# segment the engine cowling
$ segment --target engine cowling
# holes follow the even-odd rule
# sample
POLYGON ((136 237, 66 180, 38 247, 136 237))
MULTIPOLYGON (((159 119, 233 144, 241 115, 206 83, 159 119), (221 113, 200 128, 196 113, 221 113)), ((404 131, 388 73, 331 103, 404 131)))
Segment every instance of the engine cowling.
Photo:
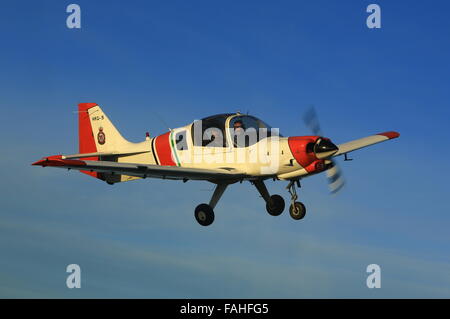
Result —
POLYGON ((338 147, 327 138, 316 136, 295 136, 288 138, 288 143, 292 154, 297 162, 310 173, 323 171, 326 167, 325 160, 329 158, 338 151, 338 147))

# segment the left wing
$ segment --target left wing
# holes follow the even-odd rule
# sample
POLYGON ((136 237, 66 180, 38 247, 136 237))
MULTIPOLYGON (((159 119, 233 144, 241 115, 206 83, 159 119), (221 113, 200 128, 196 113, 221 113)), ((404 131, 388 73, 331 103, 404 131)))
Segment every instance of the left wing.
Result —
POLYGON ((365 147, 399 137, 400 135, 399 133, 392 131, 388 132, 385 132, 359 139, 355 140, 345 143, 337 145, 339 149, 338 152, 333 155, 333 157, 345 154, 365 147))
POLYGON ((172 166, 165 166, 148 164, 126 163, 121 163, 110 161, 100 161, 86 160, 64 159, 62 155, 57 155, 44 158, 32 164, 33 165, 55 167, 110 174, 120 174, 144 178, 149 177, 167 179, 175 179, 184 180, 188 179, 197 180, 207 180, 211 181, 218 180, 236 180, 250 178, 250 176, 233 170, 229 168, 209 169, 191 168, 172 166))

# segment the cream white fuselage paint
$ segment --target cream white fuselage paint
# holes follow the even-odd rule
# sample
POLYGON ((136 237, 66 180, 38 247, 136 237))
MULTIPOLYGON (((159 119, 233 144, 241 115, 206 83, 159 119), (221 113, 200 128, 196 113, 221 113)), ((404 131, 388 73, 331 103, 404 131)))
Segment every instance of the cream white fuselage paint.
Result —
MULTIPOLYGON (((169 140, 170 151, 173 162, 175 166, 194 168, 224 169, 249 175, 258 176, 276 176, 291 173, 296 171, 301 172, 303 168, 294 158, 288 144, 288 138, 282 137, 269 137, 259 140, 255 144, 245 147, 234 147, 232 140, 229 125, 233 115, 226 120, 225 133, 226 145, 222 147, 206 146, 200 146, 194 145, 194 139, 192 135, 193 124, 178 128, 172 129, 168 136, 169 140), (176 137, 182 132, 185 138, 184 147, 178 147, 176 137)), ((112 154, 102 157, 108 160, 112 159, 120 163, 153 164, 161 164, 158 159, 161 155, 152 146, 156 137, 147 139, 139 143, 129 142, 122 136, 99 106, 89 108, 89 115, 97 151, 101 153, 112 154), (103 134, 105 138, 99 138, 98 134, 103 134)), ((122 175, 119 181, 125 181, 137 179, 137 177, 122 175)), ((113 181, 118 182, 118 177, 113 181)))
POLYGON ((303 168, 294 158, 288 144, 288 137, 271 136, 264 138, 249 146, 245 147, 236 147, 233 142, 230 126, 229 124, 234 116, 230 116, 225 123, 224 142, 218 147, 213 145, 212 143, 205 146, 195 145, 193 133, 194 124, 192 123, 183 127, 173 129, 169 137, 170 141, 172 157, 174 162, 177 166, 195 168, 222 169, 254 176, 270 176, 275 177, 279 175, 302 170, 303 168), (181 135, 184 136, 184 140, 183 147, 178 147, 177 136, 181 135))

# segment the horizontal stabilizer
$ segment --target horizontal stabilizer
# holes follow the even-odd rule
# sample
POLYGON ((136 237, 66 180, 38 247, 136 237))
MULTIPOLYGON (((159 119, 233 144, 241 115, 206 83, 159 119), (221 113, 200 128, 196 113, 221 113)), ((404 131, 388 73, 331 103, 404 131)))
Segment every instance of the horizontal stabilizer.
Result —
POLYGON ((76 154, 66 155, 62 155, 62 159, 86 158, 90 157, 103 156, 118 156, 116 157, 127 156, 136 155, 145 153, 149 153, 151 151, 139 151, 135 152, 122 152, 124 153, 118 152, 102 152, 86 153, 76 154))

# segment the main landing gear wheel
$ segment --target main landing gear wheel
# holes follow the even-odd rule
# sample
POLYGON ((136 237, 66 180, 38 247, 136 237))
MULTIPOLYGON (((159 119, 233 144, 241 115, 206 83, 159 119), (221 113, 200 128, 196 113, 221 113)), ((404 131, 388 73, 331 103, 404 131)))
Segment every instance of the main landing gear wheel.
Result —
POLYGON ((213 209, 210 205, 206 204, 201 204, 196 207, 195 212, 195 217, 198 223, 203 226, 208 226, 213 223, 215 215, 213 209))
POLYGON ((266 208, 268 213, 273 216, 279 216, 283 211, 285 207, 285 203, 283 198, 279 195, 273 195, 270 197, 270 201, 266 203, 266 208))
POLYGON ((306 213, 306 208, 303 203, 299 202, 293 202, 295 203, 291 204, 289 209, 290 215, 293 219, 298 220, 303 219, 306 213))

